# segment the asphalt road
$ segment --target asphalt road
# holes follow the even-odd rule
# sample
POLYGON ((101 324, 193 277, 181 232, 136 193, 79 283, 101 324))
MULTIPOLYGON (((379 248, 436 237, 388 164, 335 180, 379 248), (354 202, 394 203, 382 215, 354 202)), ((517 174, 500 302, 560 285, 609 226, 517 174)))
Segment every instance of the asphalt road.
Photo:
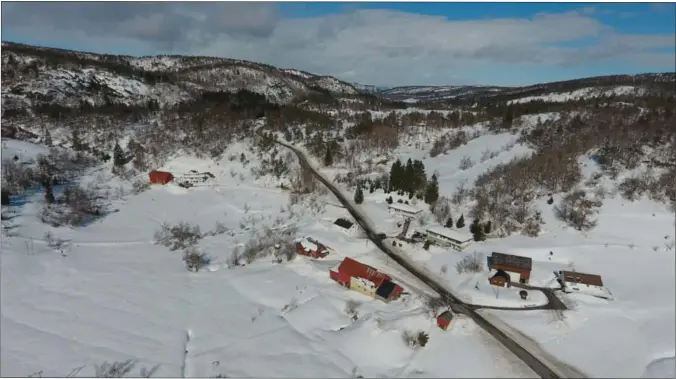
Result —
POLYGON ((463 314, 469 317, 482 328, 521 360, 542 378, 562 378, 559 374, 515 341, 476 312, 475 308, 465 303, 448 291, 441 285, 417 268, 410 264, 390 249, 384 241, 379 239, 376 231, 371 229, 367 222, 363 218, 361 213, 352 207, 351 202, 330 182, 316 172, 306 159, 303 153, 291 146, 275 140, 273 141, 292 150, 298 158, 301 165, 309 169, 338 199, 361 227, 369 239, 383 252, 420 280, 438 293, 450 306, 455 313, 463 314))

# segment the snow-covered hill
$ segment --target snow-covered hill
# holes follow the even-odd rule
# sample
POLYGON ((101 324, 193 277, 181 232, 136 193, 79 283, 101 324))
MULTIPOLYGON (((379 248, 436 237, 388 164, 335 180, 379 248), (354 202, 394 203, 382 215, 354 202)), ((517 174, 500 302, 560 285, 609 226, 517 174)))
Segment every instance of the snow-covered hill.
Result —
POLYGON ((483 95, 487 95, 501 91, 503 87, 487 86, 456 86, 449 85, 445 86, 400 86, 378 91, 382 96, 395 100, 412 102, 451 99, 464 96, 483 95))
POLYGON ((496 102, 511 100, 518 102, 526 102, 535 100, 552 101, 566 101, 571 99, 588 98, 621 94, 640 94, 649 90, 662 89, 673 92, 673 86, 676 81, 676 73, 656 73, 654 74, 622 75, 613 75, 578 79, 560 82, 542 83, 520 87, 470 86, 409 86, 395 87, 379 91, 382 96, 395 100, 413 102, 425 101, 464 100, 473 100, 478 98, 496 102), (569 95, 556 95, 570 93, 569 95))
POLYGON ((335 96, 354 95, 358 91, 351 85, 329 76, 320 76, 294 70, 284 70, 263 64, 222 58, 175 56, 134 57, 124 56, 112 56, 36 47, 3 42, 2 57, 2 94, 4 106, 14 108, 41 104, 60 105, 70 107, 86 102, 96 105, 111 102, 133 105, 143 104, 151 100, 170 105, 193 98, 203 91, 235 91, 244 89, 264 95, 272 102, 285 103, 316 90, 327 91, 335 96))

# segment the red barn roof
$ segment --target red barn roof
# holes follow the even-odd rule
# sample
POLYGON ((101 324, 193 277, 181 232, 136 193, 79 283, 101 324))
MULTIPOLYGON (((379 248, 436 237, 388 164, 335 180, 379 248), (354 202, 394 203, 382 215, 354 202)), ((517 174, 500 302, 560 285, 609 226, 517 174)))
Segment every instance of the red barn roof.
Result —
POLYGON ((338 268, 338 272, 354 277, 364 278, 373 282, 378 286, 382 281, 384 279, 392 279, 387 275, 380 272, 376 269, 370 266, 366 265, 351 258, 347 257, 341 262, 338 268))

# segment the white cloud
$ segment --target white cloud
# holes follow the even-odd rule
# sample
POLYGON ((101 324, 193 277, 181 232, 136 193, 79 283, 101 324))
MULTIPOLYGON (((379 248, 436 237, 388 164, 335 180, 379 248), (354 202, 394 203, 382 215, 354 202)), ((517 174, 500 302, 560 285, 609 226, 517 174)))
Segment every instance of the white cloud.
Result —
POLYGON ((134 51, 153 53, 184 53, 221 56, 259 61, 283 67, 292 67, 367 83, 439 83, 456 81, 458 77, 476 81, 477 67, 493 67, 498 71, 502 65, 545 66, 569 67, 603 64, 604 60, 616 64, 669 68, 674 63, 674 54, 661 53, 653 50, 673 47, 674 35, 631 35, 621 34, 594 18, 592 8, 557 14, 538 14, 531 18, 513 19, 449 20, 444 17, 406 13, 386 10, 356 10, 351 12, 312 18, 281 19, 276 5, 253 3, 3 3, 3 33, 49 43, 70 41, 84 49, 102 50, 101 46, 134 46, 134 51), (595 39, 597 44, 582 48, 572 48, 570 43, 583 39, 595 39))

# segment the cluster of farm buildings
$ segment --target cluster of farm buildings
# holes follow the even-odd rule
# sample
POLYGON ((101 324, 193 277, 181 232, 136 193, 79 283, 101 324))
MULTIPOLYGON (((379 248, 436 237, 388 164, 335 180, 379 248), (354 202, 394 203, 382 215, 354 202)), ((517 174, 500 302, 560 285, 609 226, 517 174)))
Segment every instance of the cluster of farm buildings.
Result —
MULTIPOLYGON (((389 275, 347 256, 338 266, 329 270, 329 277, 345 288, 359 292, 367 296, 387 302, 400 298, 404 291, 389 275)), ((487 260, 489 271, 495 270, 495 274, 488 279, 491 285, 501 287, 510 287, 514 282, 518 285, 527 285, 532 271, 532 258, 494 252, 487 260)), ((563 290, 567 292, 586 292, 602 298, 605 293, 601 276, 561 270, 556 273, 556 278, 563 290)), ((474 242, 473 237, 458 230, 437 226, 428 226, 424 232, 424 236, 429 242, 439 246, 452 248, 458 251, 463 251, 474 242)), ((214 178, 210 172, 200 173, 191 169, 191 172, 177 176, 165 171, 150 171, 149 176, 150 184, 166 184, 174 182, 183 187, 190 187, 214 178)), ((310 237, 305 237, 296 241, 296 252, 301 255, 316 259, 323 258, 330 254, 330 249, 320 242, 310 237)), ((421 214, 422 210, 407 204, 393 203, 388 205, 389 214, 403 217, 406 221, 402 235, 406 234, 411 221, 421 214)), ((333 224, 335 230, 355 238, 363 236, 363 232, 357 223, 345 218, 337 218, 333 224)), ((446 330, 453 319, 453 314, 447 310, 438 315, 436 320, 439 327, 446 330)))
MULTIPOLYGON (((528 285, 532 268, 532 258, 495 252, 487 258, 489 271, 495 270, 495 274, 489 278, 489 283, 494 286, 503 287, 510 287, 514 282, 523 285, 528 285)), ((604 287, 602 279, 599 275, 583 273, 572 271, 560 270, 555 273, 555 277, 562 290, 566 292, 575 292, 588 294, 604 298, 609 298, 609 291, 604 287)), ((457 230, 439 226, 430 226, 425 229, 426 239, 436 245, 453 248, 458 251, 463 251, 475 241, 472 236, 457 230)), ((409 222, 417 217, 422 213, 421 209, 403 203, 393 203, 388 205, 390 214, 402 216, 409 222)))
POLYGON ((175 176, 173 173, 165 171, 154 170, 149 173, 149 178, 150 184, 157 184, 164 185, 173 182, 180 186, 188 188, 199 184, 208 182, 210 180, 216 178, 211 172, 203 172, 201 173, 195 170, 191 170, 187 173, 180 174, 175 176))

